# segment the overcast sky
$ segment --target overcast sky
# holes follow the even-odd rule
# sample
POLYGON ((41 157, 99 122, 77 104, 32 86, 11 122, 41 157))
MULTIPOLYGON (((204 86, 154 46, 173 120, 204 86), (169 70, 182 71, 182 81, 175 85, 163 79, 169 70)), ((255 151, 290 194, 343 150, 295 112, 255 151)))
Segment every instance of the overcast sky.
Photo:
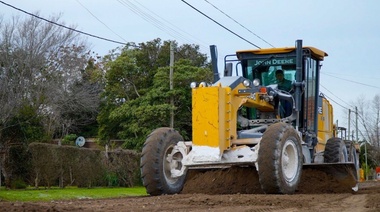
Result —
MULTIPOLYGON (((335 120, 339 120, 339 125, 347 128, 347 109, 356 107, 351 103, 363 95, 368 99, 372 99, 376 94, 380 94, 380 71, 379 64, 380 34, 380 1, 376 0, 321 0, 317 1, 305 0, 240 0, 236 1, 224 0, 187 0, 185 1, 224 26, 250 42, 262 48, 294 46, 295 40, 302 39, 304 46, 314 46, 330 54, 323 63, 321 78, 321 91, 330 98, 335 110, 335 120)), ((75 25, 76 29, 102 37, 122 42, 146 42, 158 38, 165 40, 175 40, 180 44, 188 43, 197 44, 201 47, 201 52, 209 54, 209 45, 217 45, 220 63, 226 54, 234 54, 236 50, 255 49, 256 47, 233 34, 210 20, 180 0, 64 0, 59 1, 49 0, 5 0, 4 2, 31 13, 39 12, 41 17, 48 18, 62 13, 61 21, 70 26, 75 25)), ((92 44, 93 50, 101 55, 106 54, 110 50, 121 45, 89 37, 88 42, 92 44)), ((0 3, 0 11, 6 21, 13 16, 27 17, 28 15, 0 3)), ((223 70, 221 62, 218 70, 223 70)))

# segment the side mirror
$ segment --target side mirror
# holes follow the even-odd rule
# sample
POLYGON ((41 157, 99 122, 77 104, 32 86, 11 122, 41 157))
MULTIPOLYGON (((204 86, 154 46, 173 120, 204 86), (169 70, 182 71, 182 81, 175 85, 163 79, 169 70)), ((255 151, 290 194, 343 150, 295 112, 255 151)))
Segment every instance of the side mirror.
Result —
POLYGON ((224 71, 224 76, 232 76, 232 74, 233 64, 231 63, 226 63, 224 71))

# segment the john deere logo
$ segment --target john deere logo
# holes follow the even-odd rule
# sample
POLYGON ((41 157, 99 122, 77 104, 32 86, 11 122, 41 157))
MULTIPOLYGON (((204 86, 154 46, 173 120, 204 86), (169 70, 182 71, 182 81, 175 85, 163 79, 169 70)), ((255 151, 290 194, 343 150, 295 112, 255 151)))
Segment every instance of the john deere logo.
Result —
POLYGON ((280 59, 272 59, 268 60, 262 59, 258 60, 254 60, 254 66, 265 65, 263 66, 278 65, 282 65, 295 64, 296 62, 295 58, 284 58, 280 59))

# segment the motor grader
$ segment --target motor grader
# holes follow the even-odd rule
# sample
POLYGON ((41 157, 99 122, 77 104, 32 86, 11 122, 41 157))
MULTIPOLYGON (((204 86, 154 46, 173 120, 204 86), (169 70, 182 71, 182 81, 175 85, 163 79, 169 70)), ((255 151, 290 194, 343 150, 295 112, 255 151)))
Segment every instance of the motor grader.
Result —
POLYGON ((234 55, 226 55, 225 60, 225 67, 224 76, 211 84, 206 82, 192 83, 192 141, 185 141, 177 130, 170 128, 158 128, 149 135, 143 147, 141 159, 141 174, 143 183, 149 195, 173 194, 181 192, 186 181, 186 176, 189 170, 215 169, 224 169, 232 167, 253 167, 257 170, 262 192, 273 194, 291 194, 295 192, 300 181, 303 169, 310 168, 321 170, 333 176, 348 186, 355 188, 357 183, 358 157, 357 153, 352 142, 335 137, 332 106, 319 90, 321 63, 328 54, 314 47, 302 47, 302 40, 297 40, 294 47, 260 49, 239 51, 234 55), (292 82, 290 91, 280 90, 276 81, 275 74, 277 70, 282 70, 286 79, 292 82), (291 111, 287 113, 283 113, 284 108, 291 111), (236 73, 232 70, 235 64, 236 73), (291 107, 285 108, 285 104, 291 107))

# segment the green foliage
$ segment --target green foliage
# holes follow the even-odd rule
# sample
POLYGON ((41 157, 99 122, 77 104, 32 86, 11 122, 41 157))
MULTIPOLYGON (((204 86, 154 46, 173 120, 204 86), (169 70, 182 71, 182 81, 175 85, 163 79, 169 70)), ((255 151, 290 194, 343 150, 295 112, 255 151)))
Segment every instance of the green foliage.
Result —
POLYGON ((101 110, 97 118, 99 125, 98 137, 102 145, 106 144, 110 139, 117 138, 117 134, 121 129, 118 122, 110 120, 109 115, 110 113, 127 99, 134 99, 139 94, 134 91, 135 85, 132 80, 139 79, 139 74, 135 73, 138 72, 134 59, 134 50, 129 50, 127 51, 123 51, 121 55, 115 60, 107 63, 107 65, 109 68, 105 77, 106 81, 106 86, 104 92, 102 93, 103 101, 101 105, 101 110))
POLYGON ((107 175, 105 176, 106 180, 108 183, 108 187, 115 187, 119 185, 119 180, 116 174, 117 173, 110 172, 105 174, 107 175))
POLYGON ((99 127, 98 123, 95 121, 92 123, 90 123, 86 125, 79 127, 78 128, 77 132, 81 134, 80 135, 86 138, 91 138, 96 137, 98 133, 99 127))
POLYGON ((19 144, 21 145, 14 145, 10 147, 7 153, 7 159, 4 164, 4 167, 8 174, 12 176, 7 187, 18 189, 23 188, 27 181, 29 180, 28 177, 30 174, 30 155, 27 151, 26 145, 25 145, 19 144))
POLYGON ((8 127, 2 130, 3 139, 8 139, 14 142, 29 143, 31 142, 45 140, 44 128, 42 123, 41 118, 37 113, 37 109, 30 105, 25 104, 18 112, 8 123, 8 127))
POLYGON ((11 187, 11 189, 23 189, 27 188, 27 184, 24 180, 20 178, 15 178, 17 179, 12 180, 11 187))
POLYGON ((368 168, 368 169, 377 167, 376 166, 376 161, 370 153, 371 152, 373 151, 373 147, 369 144, 367 142, 366 146, 363 144, 360 146, 360 151, 359 160, 360 164, 365 164, 367 163, 368 168), (367 156, 367 162, 366 161, 366 154, 367 156), (367 148, 367 150, 365 149, 366 148, 367 148))
MULTIPOLYGON (((145 141, 145 138, 143 137, 140 137, 136 138, 131 138, 125 139, 125 142, 123 143, 121 147, 124 149, 135 149, 139 150, 142 149, 143 145, 145 141)), ((122 132, 120 132, 120 136, 123 136, 122 132)))
POLYGON ((75 134, 69 134, 65 136, 62 140, 62 144, 65 145, 75 145, 75 141, 78 136, 75 134))
POLYGON ((127 46, 116 59, 108 63, 109 69, 106 76, 106 86, 103 95, 104 100, 101 111, 98 117, 99 127, 99 138, 103 143, 107 143, 111 139, 125 139, 123 147, 127 148, 140 150, 144 141, 149 133, 156 128, 170 126, 170 117, 171 111, 174 111, 175 117, 174 127, 180 131, 182 136, 186 139, 191 139, 191 90, 189 86, 192 81, 201 81, 212 82, 212 72, 208 63, 206 55, 199 53, 199 46, 185 45, 178 47, 174 44, 176 49, 173 80, 174 82, 174 89, 170 91, 169 82, 170 41, 167 41, 162 44, 160 38, 149 42, 140 44, 140 48, 131 48, 127 46), (171 105, 171 99, 174 99, 174 105, 171 105))

